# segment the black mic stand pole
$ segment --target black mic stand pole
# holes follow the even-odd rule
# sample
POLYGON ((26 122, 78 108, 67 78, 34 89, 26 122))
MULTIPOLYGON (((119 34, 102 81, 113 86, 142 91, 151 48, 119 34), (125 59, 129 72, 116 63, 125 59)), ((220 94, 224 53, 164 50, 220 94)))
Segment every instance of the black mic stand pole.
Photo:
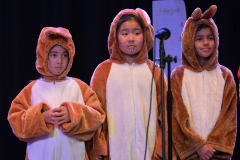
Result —
POLYGON ((172 97, 171 86, 171 82, 170 78, 171 72, 170 64, 173 60, 176 64, 177 60, 177 59, 176 55, 173 59, 169 54, 166 58, 165 55, 165 53, 163 39, 160 39, 160 50, 159 48, 160 55, 160 59, 161 77, 161 95, 162 113, 162 152, 162 156, 163 160, 165 160, 165 113, 164 108, 165 110, 164 103, 164 74, 163 70, 165 69, 165 64, 167 61, 168 65, 168 82, 167 101, 167 110, 168 128, 168 159, 171 160, 172 158, 172 97))
POLYGON ((171 81, 170 77, 171 73, 171 66, 170 64, 173 60, 176 64, 177 60, 177 59, 176 55, 173 59, 169 54, 166 58, 165 56, 165 60, 168 64, 168 82, 169 80, 168 84, 167 99, 167 108, 168 124, 168 154, 169 160, 172 160, 172 98, 171 85, 171 81))
POLYGON ((165 67, 165 60, 164 62, 165 57, 165 53, 163 39, 160 39, 160 46, 159 50, 160 56, 159 55, 160 60, 161 76, 161 98, 162 114, 162 159, 165 160, 165 117, 164 96, 164 76, 163 71, 165 67))

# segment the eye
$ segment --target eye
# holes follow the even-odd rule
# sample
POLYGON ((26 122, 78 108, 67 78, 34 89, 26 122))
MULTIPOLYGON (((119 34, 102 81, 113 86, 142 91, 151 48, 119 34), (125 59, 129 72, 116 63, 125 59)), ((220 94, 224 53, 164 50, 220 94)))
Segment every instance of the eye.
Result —
POLYGON ((63 58, 64 57, 68 58, 68 54, 63 54, 63 58))
POLYGON ((212 37, 207 38, 210 40, 214 40, 214 38, 212 37))
POLYGON ((196 38, 195 41, 201 41, 203 39, 201 38, 196 38))
POLYGON ((122 35, 127 36, 129 34, 127 33, 122 33, 122 35))
POLYGON ((51 57, 55 57, 58 56, 54 53, 50 54, 51 57))
POLYGON ((140 35, 141 33, 140 32, 136 32, 135 35, 140 35))

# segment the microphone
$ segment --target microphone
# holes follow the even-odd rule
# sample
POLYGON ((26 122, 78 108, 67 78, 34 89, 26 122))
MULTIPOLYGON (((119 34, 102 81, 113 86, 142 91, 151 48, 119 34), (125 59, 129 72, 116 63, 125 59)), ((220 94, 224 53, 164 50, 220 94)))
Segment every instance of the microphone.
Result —
POLYGON ((169 38, 171 34, 171 33, 167 28, 163 28, 159 30, 155 33, 155 37, 161 40, 165 40, 169 38))

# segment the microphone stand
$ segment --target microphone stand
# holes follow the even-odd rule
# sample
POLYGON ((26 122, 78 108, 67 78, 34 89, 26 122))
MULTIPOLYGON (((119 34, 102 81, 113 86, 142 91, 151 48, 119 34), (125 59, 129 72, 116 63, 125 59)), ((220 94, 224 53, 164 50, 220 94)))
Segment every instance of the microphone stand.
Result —
MULTIPOLYGON (((161 97, 162 115, 162 156, 163 160, 165 160, 165 123, 164 98, 164 74, 163 70, 165 69, 165 64, 167 61, 168 65, 168 78, 169 84, 168 82, 167 100, 167 111, 168 129, 168 159, 171 160, 172 158, 172 97, 171 86, 170 75, 171 73, 170 64, 173 60, 176 64, 177 60, 177 59, 176 55, 173 59, 169 54, 166 58, 165 55, 165 51, 164 47, 163 38, 161 38, 160 41, 160 49, 159 47, 160 59, 161 77, 161 97)), ((157 60, 159 60, 158 58, 157 60)))

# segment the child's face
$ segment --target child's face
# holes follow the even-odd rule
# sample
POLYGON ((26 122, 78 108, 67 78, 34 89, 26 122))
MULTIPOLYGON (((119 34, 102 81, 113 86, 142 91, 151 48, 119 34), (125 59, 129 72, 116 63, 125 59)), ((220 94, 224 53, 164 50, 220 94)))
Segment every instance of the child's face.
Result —
POLYGON ((121 25, 117 33, 117 37, 118 45, 120 49, 125 56, 136 56, 143 46, 143 31, 140 25, 134 20, 130 20, 123 23, 121 25))
POLYGON ((202 28, 201 30, 196 33, 195 42, 195 50, 197 57, 201 58, 205 58, 209 57, 213 53, 215 49, 215 45, 214 36, 211 29, 209 28, 202 28))
POLYGON ((51 73, 55 75, 60 75, 67 67, 69 59, 69 54, 67 50, 64 47, 57 45, 55 46, 51 49, 49 53, 48 68, 51 73))

